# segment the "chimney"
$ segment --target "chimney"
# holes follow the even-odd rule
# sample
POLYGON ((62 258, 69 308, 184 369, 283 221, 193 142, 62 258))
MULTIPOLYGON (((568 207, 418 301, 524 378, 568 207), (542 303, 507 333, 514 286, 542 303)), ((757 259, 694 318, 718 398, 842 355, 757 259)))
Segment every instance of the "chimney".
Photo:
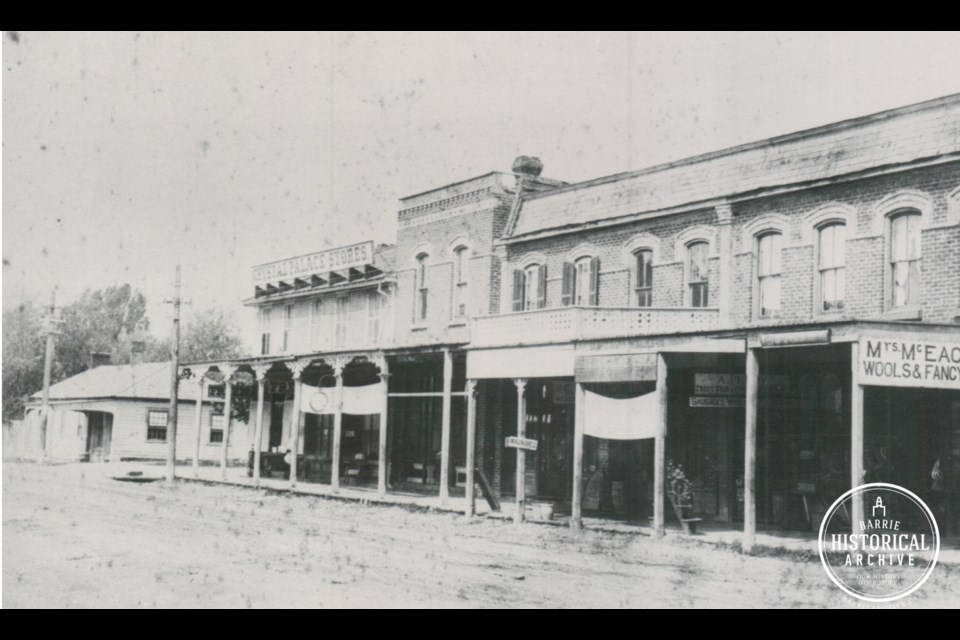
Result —
POLYGON ((141 340, 135 340, 131 342, 131 364, 134 365, 142 364, 145 350, 145 341, 141 340))
POLYGON ((518 156, 514 161, 512 167, 513 172, 534 178, 539 177, 543 169, 543 164, 540 158, 528 156, 518 156))
POLYGON ((102 365, 106 365, 110 364, 111 358, 110 353, 106 352, 92 352, 90 358, 90 369, 94 369, 102 365))

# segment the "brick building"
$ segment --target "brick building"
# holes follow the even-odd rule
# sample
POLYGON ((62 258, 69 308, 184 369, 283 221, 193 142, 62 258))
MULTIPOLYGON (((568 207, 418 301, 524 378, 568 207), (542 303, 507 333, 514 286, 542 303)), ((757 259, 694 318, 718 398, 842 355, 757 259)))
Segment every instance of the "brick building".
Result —
MULTIPOLYGON (((651 521, 658 532, 673 513, 679 468, 692 484, 692 514, 717 526, 742 527, 748 548, 757 528, 809 529, 830 502, 853 484, 876 480, 900 483, 937 504, 953 533, 957 532, 960 446, 960 96, 949 97, 644 169, 574 184, 541 178, 542 164, 536 158, 519 157, 510 172, 488 174, 401 199, 392 264, 367 271, 356 285, 348 273, 343 286, 376 287, 390 296, 391 332, 366 345, 306 345, 294 338, 283 357, 266 353, 233 365, 301 368, 316 387, 379 384, 387 430, 377 428, 376 464, 379 489, 430 490, 441 496, 465 492, 472 510, 474 467, 482 471, 497 493, 516 499, 518 518, 525 515, 525 499, 548 502, 577 525, 586 514, 651 521), (509 436, 536 441, 536 452, 503 447, 509 436), (355 381, 341 384, 340 368, 357 367, 355 381)), ((250 303, 259 307, 325 295, 330 279, 308 263, 297 281, 279 273, 250 303)), ((328 481, 336 485, 348 461, 336 453, 345 430, 331 425, 328 481)), ((279 440, 298 443, 300 419, 279 440)))

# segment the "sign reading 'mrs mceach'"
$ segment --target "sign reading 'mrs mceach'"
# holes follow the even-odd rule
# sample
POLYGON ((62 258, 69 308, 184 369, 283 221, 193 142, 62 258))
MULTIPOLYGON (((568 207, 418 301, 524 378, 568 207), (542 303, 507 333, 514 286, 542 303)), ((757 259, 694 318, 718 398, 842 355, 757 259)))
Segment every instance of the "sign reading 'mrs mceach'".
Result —
POLYGON ((960 344, 941 343, 922 341, 863 337, 860 341, 860 383, 867 385, 938 388, 960 390, 960 344))
POLYGON ((255 285, 282 280, 305 277, 326 272, 339 270, 371 264, 373 259, 373 241, 368 241, 363 243, 314 253, 260 265, 253 268, 253 279, 255 285))

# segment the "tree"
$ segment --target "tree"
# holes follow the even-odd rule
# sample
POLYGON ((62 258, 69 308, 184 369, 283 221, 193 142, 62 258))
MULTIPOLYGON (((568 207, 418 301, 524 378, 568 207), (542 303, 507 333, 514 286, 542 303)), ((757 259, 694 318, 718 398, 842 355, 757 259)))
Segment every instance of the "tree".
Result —
POLYGON ((128 283, 96 290, 86 289, 78 300, 64 307, 62 333, 57 342, 57 366, 54 372, 54 380, 60 380, 80 373, 89 367, 91 352, 103 352, 111 354, 111 362, 115 364, 129 363, 131 358, 129 337, 136 332, 145 332, 149 327, 149 321, 146 315, 146 300, 141 292, 133 290, 128 283))
POLYGON ((2 384, 3 402, 2 412, 4 421, 23 417, 24 402, 27 397, 42 388, 45 346, 45 337, 43 333, 43 312, 27 302, 14 309, 4 310, 3 315, 3 344, 2 348, 3 364, 2 384))
POLYGON ((242 341, 239 330, 231 313, 214 307, 196 311, 185 325, 181 334, 180 347, 180 362, 187 363, 238 357, 242 355, 242 341))

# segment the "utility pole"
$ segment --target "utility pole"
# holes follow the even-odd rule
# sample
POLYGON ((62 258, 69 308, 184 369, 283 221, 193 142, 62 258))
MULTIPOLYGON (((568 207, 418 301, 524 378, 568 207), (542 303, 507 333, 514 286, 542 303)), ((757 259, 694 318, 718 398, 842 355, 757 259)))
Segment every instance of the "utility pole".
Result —
POLYGON ((171 345, 171 353, 172 357, 171 370, 170 405, 168 414, 167 435, 168 443, 166 485, 172 488, 175 484, 175 473, 177 422, 179 370, 179 332, 181 297, 181 268, 178 263, 176 270, 173 299, 166 302, 173 303, 173 315, 171 345))
POLYGON ((47 433, 49 417, 49 389, 51 381, 51 373, 55 347, 55 336, 59 334, 59 319, 56 312, 56 287, 51 291, 51 298, 46 321, 46 344, 42 396, 41 437, 41 462, 45 463, 47 459, 47 433))

